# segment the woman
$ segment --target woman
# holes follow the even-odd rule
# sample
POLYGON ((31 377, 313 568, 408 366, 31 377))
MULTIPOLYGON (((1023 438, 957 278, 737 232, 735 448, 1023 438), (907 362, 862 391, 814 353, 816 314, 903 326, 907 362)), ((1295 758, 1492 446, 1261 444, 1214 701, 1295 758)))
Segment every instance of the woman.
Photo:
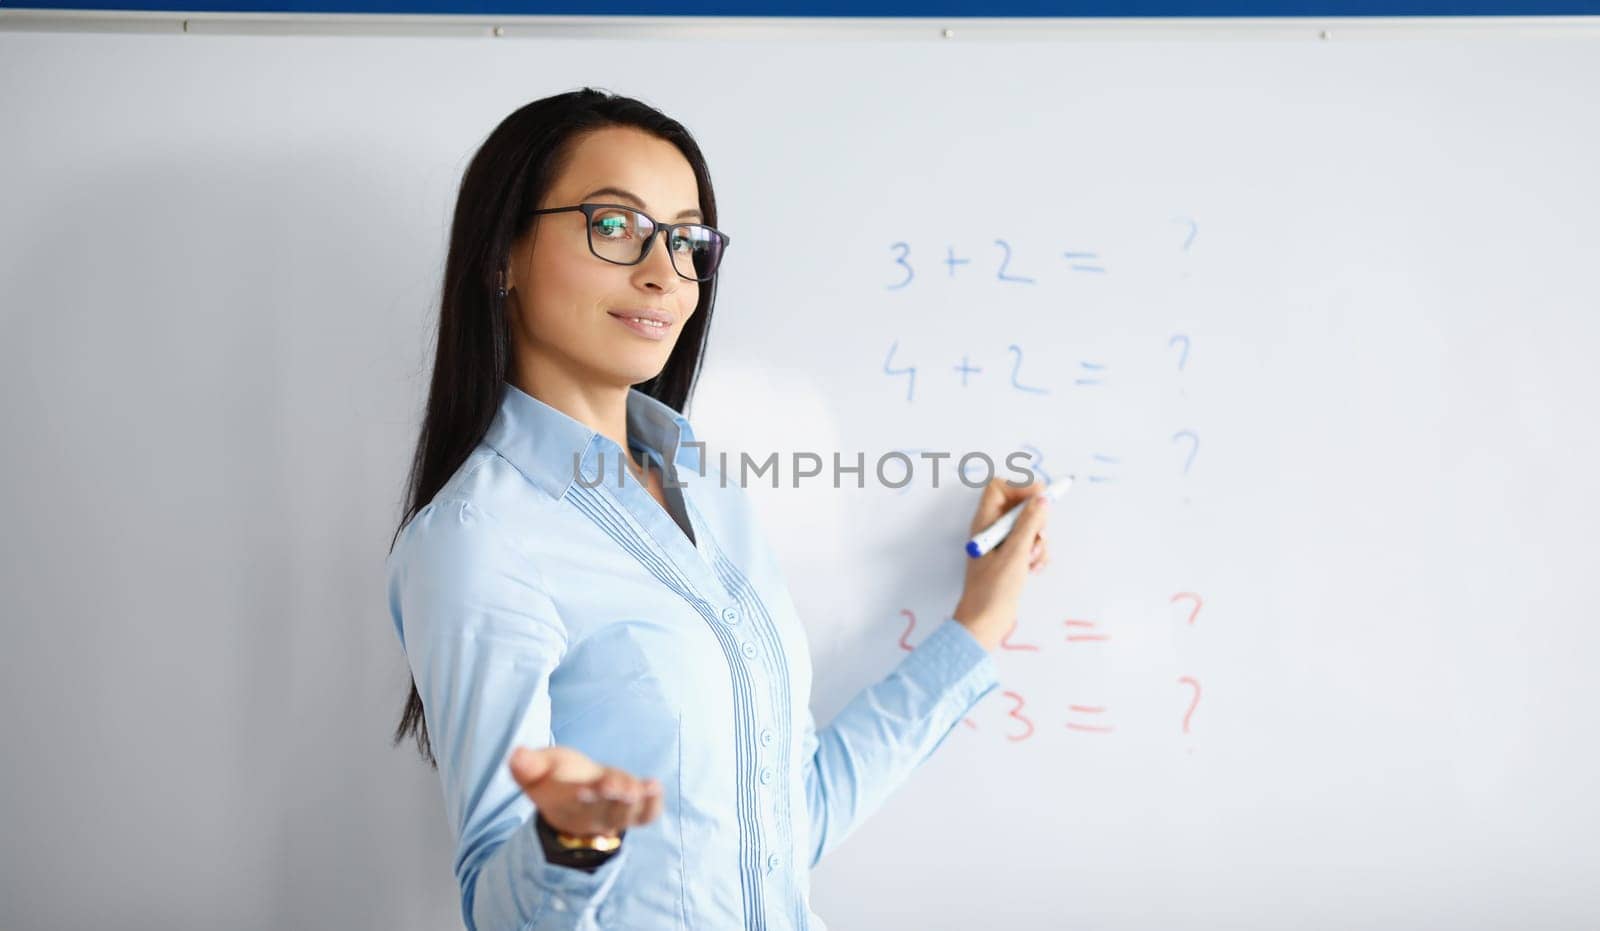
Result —
MULTIPOLYGON (((958 608, 883 680, 864 691, 821 731, 809 713, 811 670, 804 630, 736 476, 722 479, 682 415, 701 361, 723 247, 708 168, 684 127, 641 102, 588 89, 535 101, 512 114, 487 139, 466 172, 453 221, 432 384, 410 480, 409 505, 388 557, 390 608, 414 681, 395 742, 410 734, 439 773, 457 846, 454 862, 467 928, 824 928, 809 908, 809 869, 879 805, 997 682, 992 651, 1013 624, 1025 572, 1045 566, 1044 506, 1030 507, 1003 545, 969 564, 958 608)), ((980 499, 974 531, 1040 487, 992 480, 980 499)))

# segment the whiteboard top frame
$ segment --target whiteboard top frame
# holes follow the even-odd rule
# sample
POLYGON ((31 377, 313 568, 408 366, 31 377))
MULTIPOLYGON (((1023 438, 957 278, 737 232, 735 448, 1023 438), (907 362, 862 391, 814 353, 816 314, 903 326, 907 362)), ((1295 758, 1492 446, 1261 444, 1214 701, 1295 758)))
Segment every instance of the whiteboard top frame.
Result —
POLYGON ((1345 40, 1349 39, 1528 38, 1600 39, 1600 16, 1242 17, 1082 18, 820 17, 661 17, 619 16, 244 13, 0 9, 0 32, 88 32, 229 35, 325 35, 363 37, 683 39, 791 40, 796 38, 955 41, 1013 41, 1257 39, 1345 40))

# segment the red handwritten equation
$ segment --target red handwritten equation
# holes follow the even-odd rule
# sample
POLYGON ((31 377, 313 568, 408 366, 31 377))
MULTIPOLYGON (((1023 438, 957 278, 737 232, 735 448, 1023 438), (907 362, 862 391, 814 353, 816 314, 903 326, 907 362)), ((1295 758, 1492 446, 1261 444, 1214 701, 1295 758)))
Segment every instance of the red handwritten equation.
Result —
MULTIPOLYGON (((1063 725, 1065 729, 1084 734, 1109 734, 1116 731, 1108 716, 1109 709, 1104 704, 1068 704, 1063 725)), ((1009 742, 1025 741, 1036 735, 1037 729, 1032 713, 1028 711, 1026 698, 1017 691, 1006 690, 1000 693, 1010 704, 1007 714, 1009 732, 1004 735, 1009 742)), ((1098 621, 1082 618, 1068 618, 1062 621, 1064 629, 1063 644, 1089 644, 1110 642, 1112 637, 1098 621)), ((1191 733, 1191 724, 1201 697, 1201 684, 1195 676, 1183 675, 1175 681, 1188 693, 1181 721, 1181 732, 1186 735, 1191 733)), ((1184 623, 1193 628, 1205 601, 1199 593, 1185 591, 1170 596, 1169 603, 1175 605, 1190 604, 1184 623)), ((1041 644, 1016 642, 1017 624, 1013 624, 998 646, 1003 651, 1038 653, 1043 651, 1041 644)), ((907 620, 898 642, 901 650, 910 651, 915 648, 910 640, 917 622, 915 611, 903 608, 899 613, 907 620)), ((962 720, 969 729, 978 730, 979 725, 968 716, 962 720)))

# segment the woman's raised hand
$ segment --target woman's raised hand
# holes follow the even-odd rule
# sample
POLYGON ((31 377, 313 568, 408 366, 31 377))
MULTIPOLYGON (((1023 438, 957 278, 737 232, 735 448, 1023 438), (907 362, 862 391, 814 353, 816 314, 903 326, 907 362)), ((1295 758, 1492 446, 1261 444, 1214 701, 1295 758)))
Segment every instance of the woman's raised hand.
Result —
POLYGON ((980 558, 968 558, 963 592, 953 616, 987 649, 995 649, 1016 623, 1018 602, 1027 573, 1040 571, 1049 563, 1045 528, 1049 501, 1041 495, 1046 486, 1041 479, 1019 488, 996 476, 985 488, 971 526, 974 535, 986 528, 1012 507, 1025 500, 1030 502, 1002 542, 980 558))
POLYGON ((620 769, 603 766, 576 749, 563 746, 550 746, 537 749, 518 747, 510 757, 509 765, 512 776, 549 824, 564 833, 582 836, 615 835, 630 827, 647 823, 656 818, 662 810, 662 785, 657 779, 640 779, 620 769))

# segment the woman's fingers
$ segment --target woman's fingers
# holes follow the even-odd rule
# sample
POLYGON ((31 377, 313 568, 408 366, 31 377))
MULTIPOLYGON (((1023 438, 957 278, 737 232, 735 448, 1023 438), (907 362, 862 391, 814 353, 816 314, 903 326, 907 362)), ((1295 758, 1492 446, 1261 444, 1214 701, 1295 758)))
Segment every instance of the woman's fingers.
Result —
POLYGON ((553 755, 546 752, 532 750, 525 747, 518 747, 511 756, 509 765, 514 780, 526 791, 541 781, 553 768, 553 755))
POLYGON ((663 791, 661 783, 655 779, 638 780, 639 795, 637 803, 633 807, 630 818, 629 826, 648 823, 660 814, 662 803, 663 791))
POLYGON ((605 806, 603 818, 606 824, 605 832, 614 833, 635 825, 647 823, 659 815, 662 805, 662 788, 660 782, 654 779, 638 779, 620 770, 612 770, 599 782, 598 793, 605 806))
POLYGON ((594 786, 600 798, 597 804, 602 830, 608 833, 616 833, 634 823, 634 817, 643 799, 643 789, 640 781, 620 770, 610 769, 594 786))
POLYGON ((651 821, 660 813, 662 789, 659 780, 637 778, 622 770, 601 766, 572 748, 553 746, 537 749, 517 748, 509 762, 513 777, 550 822, 559 829, 576 834, 615 834, 631 826, 651 821))
POLYGON ((511 756, 509 764, 513 777, 525 791, 533 789, 546 780, 564 783, 586 782, 597 778, 603 774, 604 768, 573 748, 557 745, 536 748, 518 747, 511 756))
POLYGON ((647 824, 659 817, 662 811, 664 803, 664 793, 659 782, 651 780, 652 785, 647 787, 645 800, 641 806, 641 810, 634 823, 639 824, 647 824))
POLYGON ((609 769, 598 782, 595 788, 602 798, 609 802, 624 802, 631 803, 637 794, 631 777, 619 770, 609 769))
POLYGON ((1044 481, 1036 478, 1034 482, 1025 486, 1013 486, 1004 479, 997 477, 992 479, 985 488, 972 524, 971 532, 976 533, 986 528, 1012 507, 1031 497, 1045 487, 1044 481))
MULTIPOLYGON (((1032 546, 1026 546, 1024 541, 1036 541, 1043 532, 1050 500, 1042 495, 1029 496, 1028 503, 1019 516, 1012 530, 1007 536, 998 549, 1007 549, 1006 545, 1014 540, 1015 554, 1025 548, 1031 551, 1032 546)), ((1013 556, 1023 562, 1032 562, 1032 553, 1028 552, 1013 556)))

